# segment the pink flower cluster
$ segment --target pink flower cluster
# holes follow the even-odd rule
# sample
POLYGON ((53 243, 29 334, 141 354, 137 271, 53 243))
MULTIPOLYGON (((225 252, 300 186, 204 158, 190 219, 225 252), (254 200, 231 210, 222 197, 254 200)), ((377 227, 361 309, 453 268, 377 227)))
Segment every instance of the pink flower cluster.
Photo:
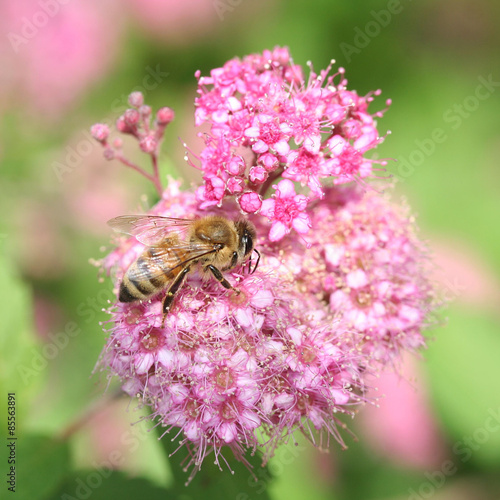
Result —
MULTIPOLYGON (((177 182, 171 180, 160 201, 148 213, 175 218, 199 218, 211 213, 235 220, 244 216, 254 223, 258 237, 255 243, 262 257, 254 273, 245 265, 223 273, 238 293, 224 288, 214 279, 203 280, 193 272, 178 292, 164 322, 162 311, 163 291, 149 300, 114 304, 110 310, 109 337, 99 364, 121 379, 125 392, 151 407, 154 415, 167 432, 175 428, 180 445, 187 445, 194 474, 212 450, 218 462, 225 445, 243 462, 248 450, 262 449, 266 459, 298 429, 323 446, 331 436, 344 446, 338 414, 354 415, 355 406, 362 402, 371 377, 387 365, 392 366, 405 350, 412 351, 426 344, 421 332, 429 323, 434 304, 433 290, 425 274, 426 251, 415 234, 414 223, 406 208, 396 206, 373 190, 364 190, 356 181, 370 174, 373 162, 362 159, 362 153, 379 143, 372 115, 365 112, 368 100, 344 89, 345 79, 335 86, 326 71, 303 85, 300 67, 291 64, 286 49, 276 50, 230 62, 199 82, 203 90, 197 101, 196 122, 209 121, 213 125, 200 159, 206 184, 195 190, 181 191, 177 182), (274 195, 265 198, 266 188, 275 180, 274 195), (292 227, 300 235, 307 233, 307 243, 291 231, 292 227), (297 191, 300 183, 307 185, 306 194, 297 191), (334 177, 329 186, 321 184, 326 177, 334 177), (241 150, 252 150, 252 161, 241 150)), ((117 248, 102 261, 103 268, 115 277, 117 287, 129 267, 144 250, 144 245, 134 238, 117 241, 117 248)), ((93 134, 102 144, 107 138, 98 127, 93 134)))
POLYGON ((244 213, 265 215, 273 223, 269 239, 276 242, 293 229, 300 234, 306 234, 311 227, 306 208, 312 200, 324 197, 324 183, 329 178, 336 184, 358 181, 372 175, 375 163, 386 164, 386 162, 365 158, 364 154, 381 143, 374 118, 383 113, 368 113, 368 105, 374 98, 370 95, 362 97, 346 89, 347 80, 341 67, 336 74, 329 76, 331 66, 317 75, 311 70, 308 81, 304 80, 301 68, 293 63, 286 48, 275 48, 275 50, 228 61, 223 67, 212 70, 209 77, 201 77, 198 71, 198 94, 195 116, 196 124, 210 123, 210 133, 204 135, 206 145, 196 163, 190 163, 203 171, 204 184, 196 192, 202 208, 219 205, 226 196, 234 196, 244 213), (301 184, 303 194, 296 194, 294 183, 283 181, 277 185, 272 184, 279 176, 301 184), (274 194, 266 198, 269 186, 274 187, 274 194))
POLYGON ((325 197, 311 208, 312 231, 309 246, 305 248, 301 260, 302 273, 300 280, 306 285, 308 293, 320 293, 331 311, 341 316, 346 328, 357 333, 357 347, 362 346, 363 353, 370 357, 371 362, 392 363, 404 349, 413 351, 426 345, 421 332, 431 320, 429 316, 437 301, 433 298, 433 289, 426 276, 427 263, 425 247, 416 236, 412 218, 407 207, 393 205, 374 191, 365 192, 353 186, 325 189, 325 197))

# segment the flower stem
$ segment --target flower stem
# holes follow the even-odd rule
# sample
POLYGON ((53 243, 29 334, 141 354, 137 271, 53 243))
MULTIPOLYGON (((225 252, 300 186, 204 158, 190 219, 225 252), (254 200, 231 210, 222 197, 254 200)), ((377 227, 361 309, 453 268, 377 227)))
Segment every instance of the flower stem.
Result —
POLYGON ((114 402, 122 397, 124 393, 120 388, 114 392, 103 397, 98 400, 93 402, 72 422, 63 429, 59 434, 59 438, 62 440, 67 440, 86 425, 95 416, 102 412, 114 402))
MULTIPOLYGON (((128 167, 134 170, 149 180, 153 183, 161 199, 162 196, 162 187, 159 178, 158 173, 157 158, 156 160, 155 176, 149 174, 141 168, 121 155, 117 155, 114 157, 123 164, 128 167)), ((155 162, 153 162, 153 167, 155 164, 155 162)))
POLYGON ((155 152, 151 154, 152 163, 153 167, 153 176, 155 180, 154 183, 160 197, 161 199, 162 195, 162 188, 159 176, 158 155, 156 150, 155 152))

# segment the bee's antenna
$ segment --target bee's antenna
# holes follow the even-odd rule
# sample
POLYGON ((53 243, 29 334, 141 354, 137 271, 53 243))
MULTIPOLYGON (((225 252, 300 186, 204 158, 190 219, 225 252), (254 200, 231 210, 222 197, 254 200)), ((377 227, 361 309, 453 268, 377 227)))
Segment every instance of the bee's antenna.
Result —
POLYGON ((260 261, 261 256, 259 251, 256 249, 254 249, 258 256, 256 263, 252 271, 251 272, 252 275, 256 270, 260 261))

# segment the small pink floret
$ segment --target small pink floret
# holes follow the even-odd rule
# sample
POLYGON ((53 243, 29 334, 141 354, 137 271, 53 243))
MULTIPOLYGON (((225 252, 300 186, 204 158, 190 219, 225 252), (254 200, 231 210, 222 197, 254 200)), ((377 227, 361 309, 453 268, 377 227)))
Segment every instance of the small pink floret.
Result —
POLYGON ((91 128, 91 134, 93 138, 100 142, 104 142, 109 137, 110 131, 109 127, 107 125, 98 123, 94 124, 91 128))

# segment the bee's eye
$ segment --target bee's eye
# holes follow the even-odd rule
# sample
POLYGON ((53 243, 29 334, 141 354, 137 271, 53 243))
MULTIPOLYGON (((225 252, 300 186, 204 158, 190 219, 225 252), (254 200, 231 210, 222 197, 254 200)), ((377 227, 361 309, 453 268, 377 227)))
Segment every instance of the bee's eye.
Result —
POLYGON ((253 240, 250 234, 246 232, 245 232, 243 236, 244 250, 244 254, 245 256, 252 252, 253 248, 253 240))

